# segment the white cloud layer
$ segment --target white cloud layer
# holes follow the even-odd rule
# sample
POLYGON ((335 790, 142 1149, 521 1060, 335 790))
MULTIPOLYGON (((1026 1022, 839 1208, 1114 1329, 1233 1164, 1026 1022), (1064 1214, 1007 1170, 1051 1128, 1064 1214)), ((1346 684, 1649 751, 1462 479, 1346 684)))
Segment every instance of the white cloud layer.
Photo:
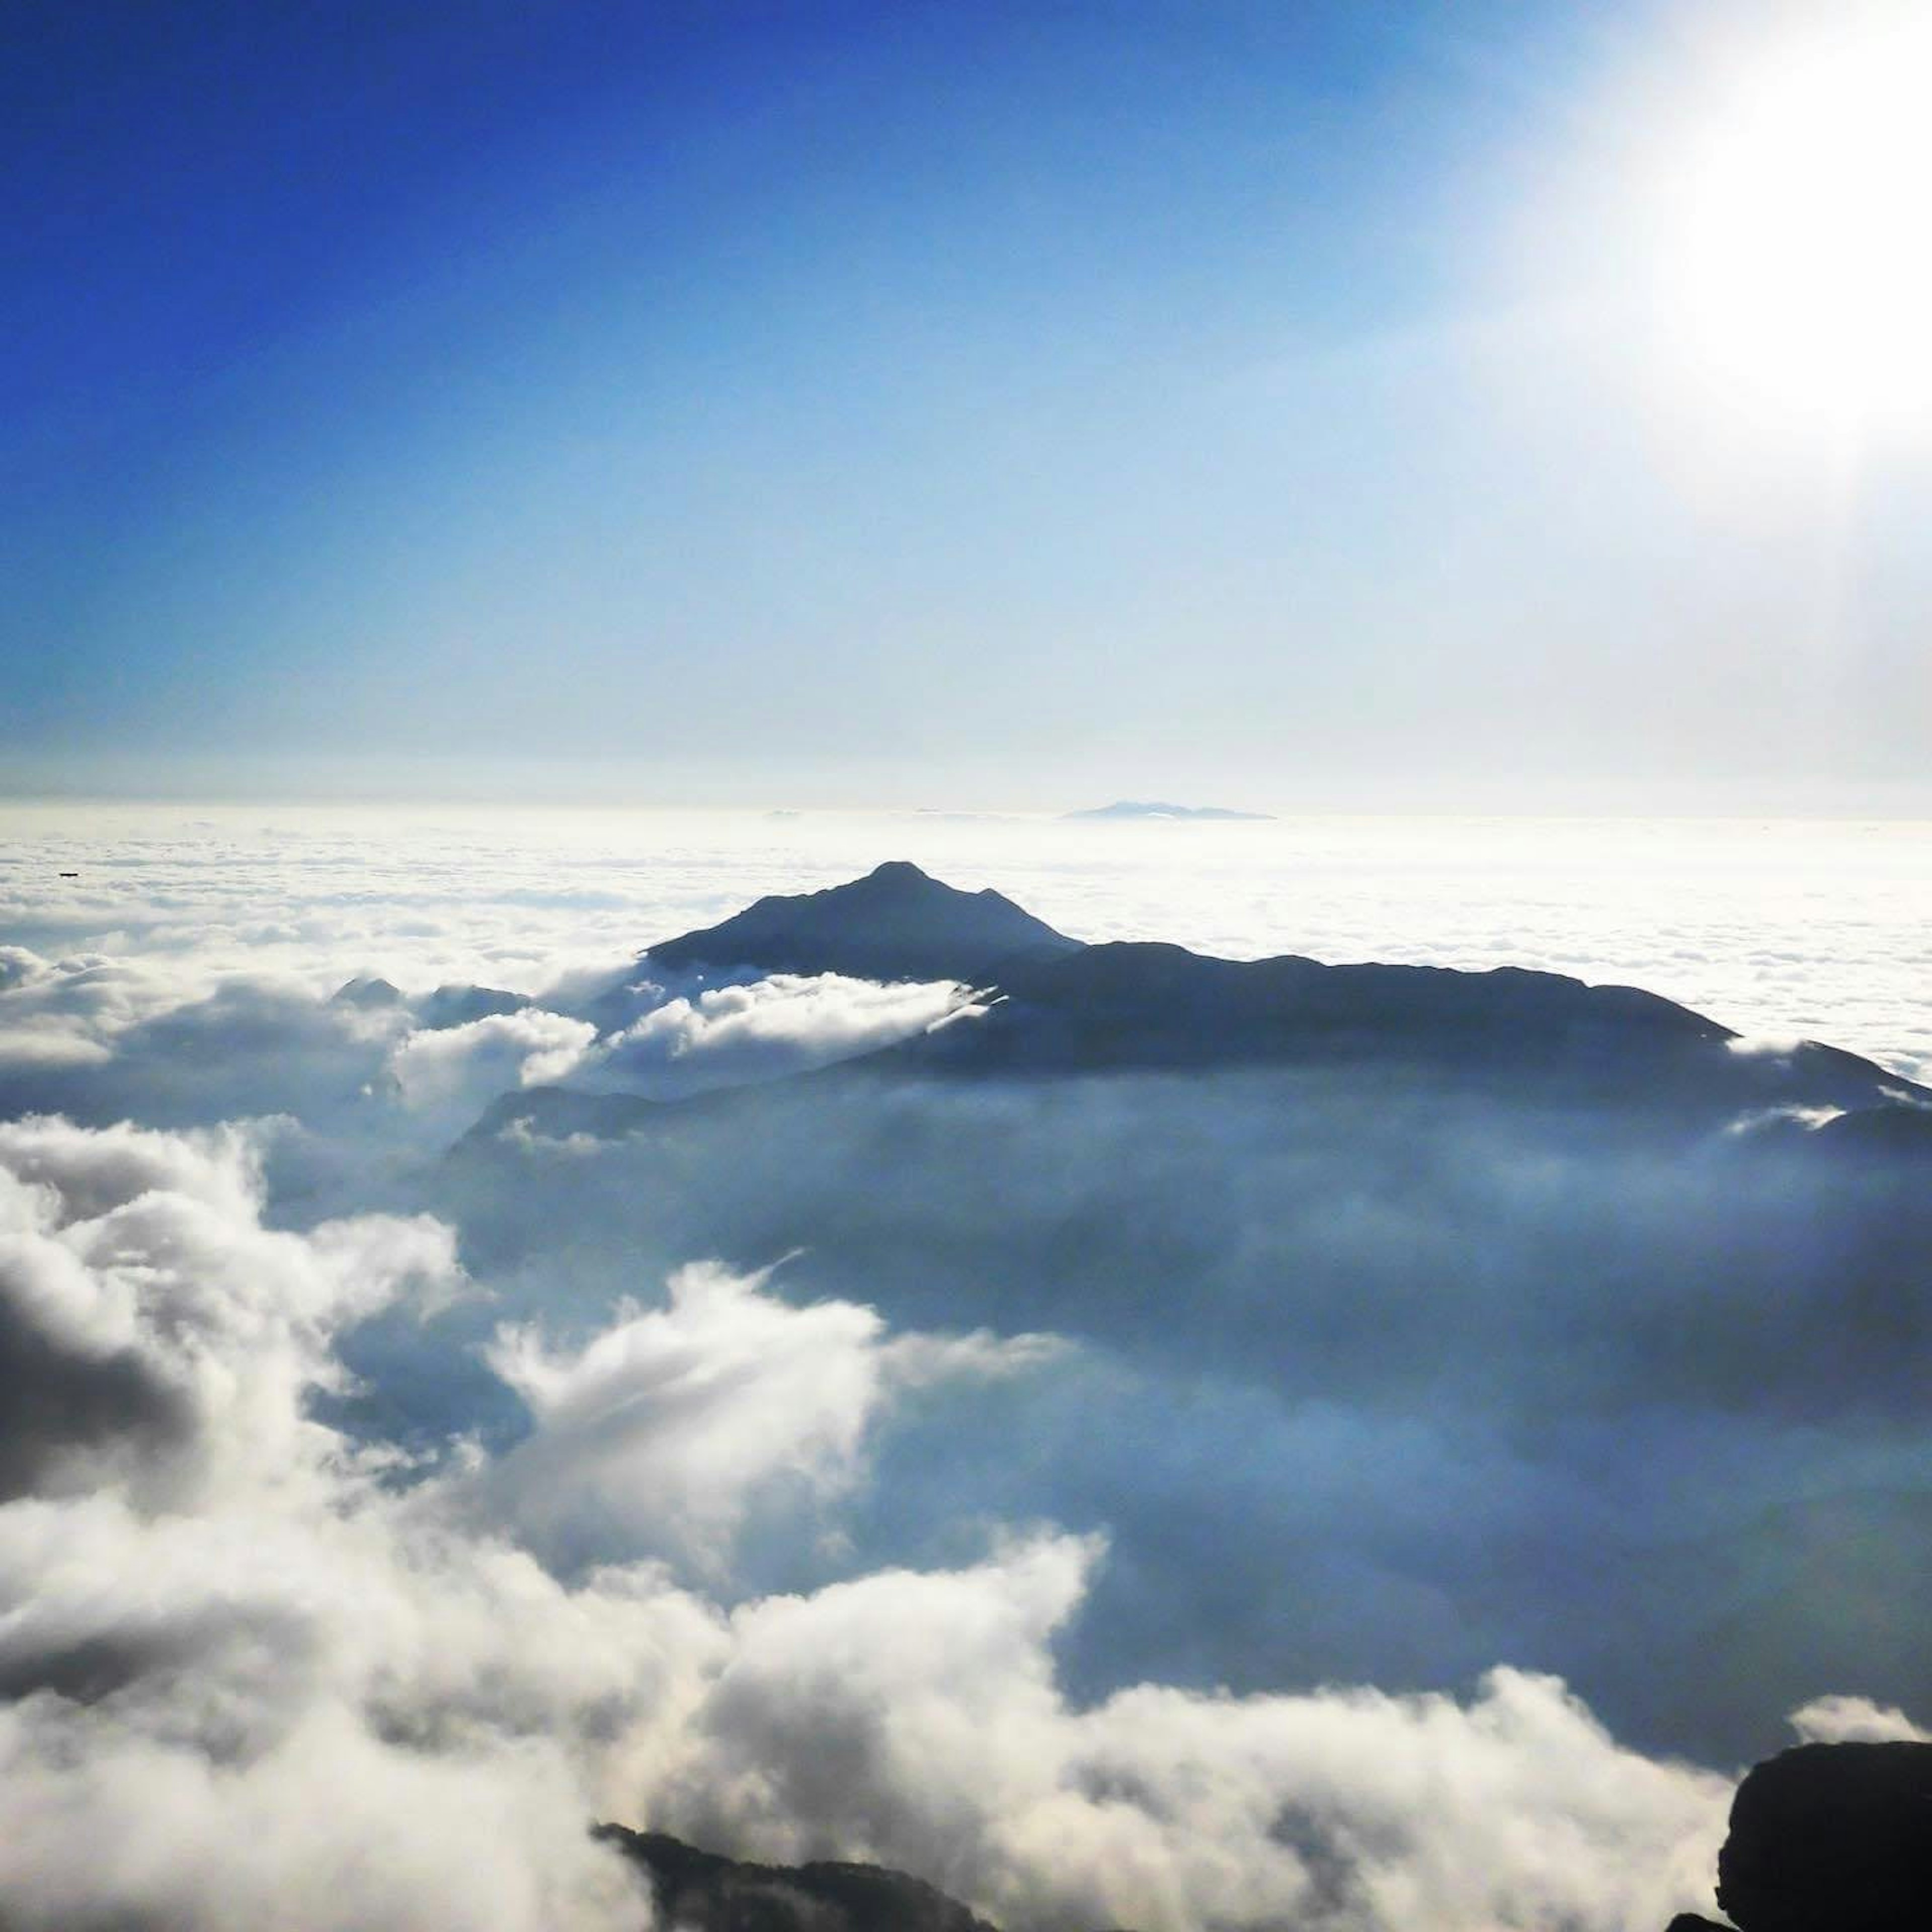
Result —
MULTIPOLYGON (((412 994, 452 982, 538 992, 572 975, 609 974, 651 941, 716 922, 765 893, 822 888, 902 856, 962 886, 994 885, 1050 922, 1083 939, 1163 938, 1239 958, 1292 951, 1330 961, 1376 958, 1476 968, 1515 964, 1648 987, 1754 1036, 1821 1037, 1908 1072, 1932 1067, 1932 1026, 1922 994, 1932 912, 1932 828, 1915 822, 1303 818, 1237 826, 1078 825, 1046 819, 904 813, 722 814, 470 812, 0 805, 0 935, 50 961, 86 952, 142 960, 156 996, 197 998, 221 974, 288 975, 323 996, 356 974, 381 974, 412 994)), ((9 1024, 0 970, 0 1028, 9 1024)))
POLYGON ((1095 1540, 1034 1532, 952 1570, 878 1572, 805 1593, 714 1606, 652 1559, 592 1567, 568 1585, 476 1508, 479 1492, 537 1508, 548 1485, 656 1486, 669 1549, 694 1524, 717 1534, 754 1486, 778 1478, 822 1491, 853 1480, 881 1404, 957 1376, 1004 1376, 1042 1360, 1040 1342, 891 1334, 850 1305, 787 1309, 760 1282, 693 1270, 662 1310, 622 1310, 613 1328, 572 1349, 506 1330, 494 1359, 530 1405, 535 1434, 492 1470, 479 1452, 412 1484, 379 1444, 357 1447, 306 1414, 309 1396, 340 1378, 331 1344, 344 1328, 452 1263, 441 1229, 374 1217, 295 1234, 266 1229, 248 1136, 170 1135, 27 1120, 1 1135, 6 1317, 82 1376, 110 1358, 176 1401, 154 1421, 137 1399, 22 1442, 43 1418, 9 1406, 10 1454, 38 1477, 0 1508, 0 1898, 10 1924, 501 1928, 637 1926, 645 1910, 628 1875, 584 1834, 595 1815, 677 1825, 768 1855, 837 1849, 908 1864, 1018 1926, 1127 1922, 1166 1932, 1208 1921, 1371 1929, 1564 1923, 1605 1932, 1651 1932, 1676 1904, 1702 1903, 1727 1783, 1618 1750, 1554 1682, 1500 1671, 1468 1701, 1340 1691, 1239 1700, 1142 1687, 1082 1708, 1058 1687, 1052 1648, 1102 1552, 1095 1540))
POLYGON ((647 1092, 680 1072, 711 1082, 768 1078, 876 1050, 978 1011, 964 1001, 964 989, 948 984, 878 984, 838 975, 776 975, 751 984, 718 987, 670 998, 603 1043, 594 1063, 598 1083, 647 1092))
POLYGON ((1832 1696, 1814 1700, 1791 1714, 1790 1721, 1802 1743, 1875 1742, 1932 1742, 1932 1732, 1922 1729, 1899 1709, 1858 1696, 1832 1696))
MULTIPOLYGON (((416 1214, 400 1182, 503 1089, 566 1077, 668 1092, 802 1067, 913 1034, 956 1011, 958 989, 802 979, 676 992, 610 1040, 542 1004, 608 979, 650 940, 712 921, 763 892, 826 885, 902 851, 966 885, 992 883, 1082 937, 1172 937, 1214 950, 1535 965, 1648 985, 1762 1036, 1814 1034, 1910 1070, 1929 1065, 1922 831, 1820 827, 1770 843, 1754 828, 1068 828, 893 820, 424 820, 400 835, 355 815, 113 812, 57 821, 10 808, 0 875, 0 1919, 34 1932, 86 1926, 637 1928, 647 1912, 632 1876, 584 1835, 592 1817, 667 1826, 751 1855, 878 1856, 919 1871, 1019 1932, 1300 1925, 1320 1932, 1656 1931, 1678 1907, 1706 1910, 1730 1779, 1618 1747, 1553 1678, 1500 1667, 1460 1696, 1334 1688, 1238 1696, 1153 1682, 1076 1694, 1062 1664, 1126 1538, 1065 1533, 967 1485, 1058 1454, 1090 1485, 1089 1526, 1147 1486, 1192 1568, 1191 1483, 1262 1497, 1244 1456, 1292 1460, 1300 1486, 1265 1491, 1286 1537, 1352 1514, 1377 1533, 1432 1483, 1507 1538, 1547 1508, 1594 1534, 1613 1505, 1532 1446, 1472 1427, 1481 1455, 1444 1456, 1462 1416, 1264 1404, 1228 1382, 1132 1391, 1105 1412, 1148 1432, 1084 1445, 1071 1381, 1114 1372, 1042 1335, 896 1330, 845 1290, 788 1301, 781 1279, 696 1264, 658 1298, 633 1253, 596 1240, 597 1190, 628 1185, 616 1160, 566 1138, 547 1143, 584 1192, 507 1204, 539 1238, 524 1300, 447 1330, 421 1312, 461 1290, 471 1230, 416 1214), (386 1322, 397 1354, 430 1384, 488 1383, 494 1420, 401 1431, 347 1362, 386 1322), (975 1466, 955 1406, 1041 1391, 1001 1453, 975 1466), (508 987, 537 1004, 438 1028, 419 1024, 439 986, 508 987), (922 1567, 870 1553, 865 1512, 933 1518, 922 1567), (905 1495, 878 1498, 890 1444, 925 1429, 905 1495), (331 1004, 345 980, 380 974, 404 989, 402 1004, 331 1004)), ((1902 1710, 1849 1694, 1813 1698, 1791 1720, 1807 1738, 1923 1736, 1902 1710)), ((1333 1600, 1289 1604, 1294 1617, 1376 1618, 1412 1578, 1365 1544, 1333 1600)), ((1653 1412, 1612 1419, 1633 1469, 1668 1468, 1683 1438, 1653 1412)), ((952 1261, 984 1214, 1039 1210, 1026 1175, 988 1205, 965 1163, 952 1261)), ((1874 1438, 1869 1489, 1910 1492, 1916 1449, 1874 1438)), ((1370 1242, 1372 1202, 1322 1223, 1336 1242, 1370 1242)), ((1176 1233, 1150 1198, 1122 1208, 1156 1242, 1176 1233)), ((1732 1453, 1788 1447, 1772 1419, 1732 1453)), ((1052 1327, 1055 1310, 1024 1306, 1009 1328, 1052 1327)), ((854 1198, 854 1240, 879 1234, 854 1198)))
POLYGON ((535 1008, 484 1018, 448 1029, 412 1030, 399 1042, 389 1055, 386 1070, 404 1106, 446 1132, 460 1132, 495 1096, 510 1088, 564 1080, 578 1069, 596 1041, 596 1029, 587 1022, 535 1008))
POLYGON ((1054 1684, 1050 1640, 1080 1602, 1094 1544, 1045 1537, 1013 1544, 982 1566, 941 1575, 880 1574, 809 1598, 757 1603, 733 1619, 734 1648, 699 1714, 706 1749, 680 1801, 700 1824, 791 1857, 854 1841, 986 1904, 1008 1924, 1131 1924, 1164 1932, 1206 1924, 1489 1932, 1494 1927, 1656 1929, 1688 1900, 1705 1899, 1730 1792, 1726 1780, 1619 1750, 1554 1678, 1494 1671, 1468 1700, 1349 1690, 1238 1699, 1141 1686, 1084 1710, 1072 1708, 1054 1684))
POLYGON ((737 1277, 715 1264, 694 1264, 673 1276, 663 1309, 620 1304, 614 1324, 575 1351, 553 1348, 532 1324, 501 1327, 487 1354, 491 1368, 524 1400, 536 1428, 490 1471, 482 1492, 541 1547, 578 1552, 642 1546, 677 1548, 714 1567, 759 1493, 778 1486, 791 1508, 806 1508, 856 1480, 867 1433, 902 1390, 947 1380, 1012 1375, 1048 1358, 1056 1346, 1049 1337, 908 1334, 890 1338, 872 1310, 839 1301, 794 1308, 764 1292, 766 1276, 737 1277))
POLYGON ((258 1177, 245 1137, 167 1136, 28 1120, 0 1131, 0 1288, 10 1372, 54 1370, 92 1391, 91 1402, 52 1413, 10 1387, 2 1414, 10 1483, 0 1534, 0 1900, 10 1925, 370 1926, 635 1926, 634 1888, 582 1835, 593 1792, 580 1737, 607 1724, 612 1702, 655 1696, 655 1651, 642 1627, 613 1642, 603 1602, 572 1598, 509 1549, 453 1540, 383 1492, 381 1462, 308 1418, 305 1397, 342 1380, 332 1338, 410 1285, 452 1267, 446 1229, 376 1218, 288 1234, 261 1226, 258 1177))

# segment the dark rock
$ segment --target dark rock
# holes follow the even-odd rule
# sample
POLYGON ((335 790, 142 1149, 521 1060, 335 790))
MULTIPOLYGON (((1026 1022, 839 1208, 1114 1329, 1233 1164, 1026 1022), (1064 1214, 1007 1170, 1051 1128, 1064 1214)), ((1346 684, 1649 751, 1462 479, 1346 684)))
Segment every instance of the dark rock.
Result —
POLYGON ((1738 1787, 1718 1866, 1718 1904, 1742 1932, 1906 1932, 1932 1924, 1932 1744, 1899 1742, 1810 1744, 1793 1748, 1756 1767, 1738 1787))
POLYGON ((767 896, 722 924, 652 946, 645 956, 652 965, 675 969, 751 968, 767 973, 840 974, 874 980, 983 981, 1018 956, 1054 956, 1078 951, 1081 943, 1066 938, 990 888, 974 894, 944 884, 906 862, 890 862, 860 880, 813 894, 767 896))
POLYGON ((1666 1929, 1666 1932, 1733 1932, 1732 1928, 1696 1914, 1683 1912, 1676 1916, 1666 1929))
POLYGON ((660 1922, 698 1932, 994 1932, 966 1907, 920 1880, 891 1868, 860 1863, 815 1862, 796 1866, 772 1866, 736 1861, 694 1847, 670 1835, 606 1824, 594 1827, 593 1835, 634 1861, 649 1876, 660 1922))

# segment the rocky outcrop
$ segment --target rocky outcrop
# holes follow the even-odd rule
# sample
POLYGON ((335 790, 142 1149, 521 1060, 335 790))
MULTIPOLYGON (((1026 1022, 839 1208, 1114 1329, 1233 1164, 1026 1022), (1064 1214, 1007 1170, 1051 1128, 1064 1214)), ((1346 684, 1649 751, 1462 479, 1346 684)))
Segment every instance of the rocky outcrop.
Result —
POLYGON ((1905 1932, 1932 1924, 1932 1744, 1899 1742, 1799 1746, 1755 1767, 1740 1786, 1732 1808, 1729 1834, 1719 1856, 1718 1905, 1742 1932, 1905 1932))
POLYGON ((690 1846, 668 1834, 605 1824, 596 1828, 594 1835, 638 1864, 650 1881, 660 1923, 696 1932, 994 1932, 965 1907, 920 1880, 890 1868, 860 1863, 818 1862, 794 1866, 772 1866, 737 1861, 690 1846))

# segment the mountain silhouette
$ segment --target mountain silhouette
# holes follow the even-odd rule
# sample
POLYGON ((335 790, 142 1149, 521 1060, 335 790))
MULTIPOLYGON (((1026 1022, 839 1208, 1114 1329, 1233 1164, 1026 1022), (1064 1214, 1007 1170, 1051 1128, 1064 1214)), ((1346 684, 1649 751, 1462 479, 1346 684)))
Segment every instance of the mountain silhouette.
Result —
MULTIPOLYGON (((1592 986, 1565 975, 1512 967, 1480 970, 1376 963, 1331 965, 1293 955, 1246 962, 1202 956, 1172 944, 1135 941, 1095 946, 1060 957, 1016 960, 998 982, 1000 998, 980 1019, 890 1050, 899 1059, 952 1074, 1181 1070, 1275 1065, 1400 1068, 1484 1082, 1564 1083, 1575 1096, 1672 1111, 1705 1103, 1720 1111, 1774 1106, 1900 1109, 1900 1100, 1932 1096, 1860 1057, 1809 1042, 1773 1054, 1745 1051, 1732 1029, 1657 994, 1624 985, 1592 986)), ((1911 1138, 1916 1118, 1894 1136, 1911 1138)))
POLYGON ((1069 820, 1260 821, 1271 820, 1273 814, 1215 807, 1191 807, 1162 802, 1121 800, 1100 807, 1078 810, 1061 814, 1069 820))
POLYGON ((1081 942, 1068 938, 991 888, 972 893, 944 884, 907 861, 884 862, 864 878, 815 893, 766 897, 716 926, 652 945, 643 957, 652 965, 676 970, 752 968, 766 973, 836 974, 884 981, 950 980, 976 983, 993 977, 1017 962, 1077 952, 1081 942))
MULTIPOLYGON (((1836 1683, 1904 1708, 1932 1708, 1932 1663, 1910 1639, 1910 1579, 1932 1565, 1932 1523, 1874 1462, 1820 1472, 1825 1514, 1775 1514, 1776 1476, 1738 1498, 1730 1446, 1854 1430, 1908 1441, 1932 1358, 1922 1261, 1932 1234, 1924 1093, 1882 1067, 1822 1046, 1760 1050, 1714 1019, 1648 993, 1546 973, 1210 958, 1171 944, 1067 945, 1015 955, 983 976, 976 1012, 837 1064, 692 1092, 523 1088, 501 1098, 430 1178, 428 1203, 457 1222, 480 1277, 634 1286, 704 1256, 748 1274, 784 1256, 786 1297, 860 1302, 896 1329, 1053 1333, 1130 1378, 1131 1395, 1055 1392, 1039 1444, 947 1439, 1012 1515, 1107 1527, 1115 1556, 1066 1642, 1070 1679, 1086 1690, 1174 1677, 1234 1687, 1454 1675, 1496 1655, 1529 1656, 1569 1677, 1610 1724, 1657 1747, 1740 1763, 1762 1751, 1768 1718, 1836 1683), (1562 1480, 1512 1501, 1534 1553, 1517 1558, 1370 1490, 1365 1527, 1285 1512, 1243 1459, 1246 1416, 1323 1414, 1489 1418, 1513 1442, 1546 1444, 1562 1480), (1667 1544, 1591 1499, 1589 1468, 1630 1417, 1682 1455, 1683 1520, 1667 1544), (1360 1616, 1352 1580, 1371 1535, 1375 1566, 1416 1584, 1360 1616), (1123 1431, 1156 1478, 1127 1487, 1109 1444, 1123 1431)), ((846 890, 770 908, 863 912, 870 896, 846 890)), ((922 1550, 920 1510, 879 1531, 922 1550)))
MULTIPOLYGON (((1908 1152, 1928 1144, 1931 1093, 1860 1057, 1814 1042, 1758 1052, 1718 1022, 1648 991, 1513 966, 1480 970, 1385 963, 1330 964, 1297 955, 1237 962, 1151 940, 1086 945, 1058 932, 996 891, 963 892, 898 860, 848 884, 810 894, 768 896, 720 924, 652 945, 640 958, 645 970, 837 974, 878 980, 955 980, 985 990, 982 1014, 808 1077, 818 1082, 856 1072, 951 1079, 1286 1067, 1354 1070, 1385 1081, 1414 1078, 1718 1123, 1746 1112, 1830 1109, 1881 1118, 1835 1136, 1844 1145, 1870 1138, 1908 1152)), ((522 1118, 549 1132, 628 1132, 659 1104, 621 1094, 574 1095, 529 1088, 503 1099, 478 1124, 487 1132, 522 1118)), ((634 991, 619 987, 582 1010, 604 1028, 634 1018, 634 991)))

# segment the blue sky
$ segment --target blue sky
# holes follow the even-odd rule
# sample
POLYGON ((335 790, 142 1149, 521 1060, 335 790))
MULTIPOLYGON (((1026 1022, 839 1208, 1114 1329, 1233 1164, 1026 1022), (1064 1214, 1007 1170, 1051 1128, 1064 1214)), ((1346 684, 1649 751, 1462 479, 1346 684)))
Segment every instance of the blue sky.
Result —
POLYGON ((14 790, 430 792, 700 801, 1064 804, 1154 790, 1341 806, 1909 803, 1928 704, 1915 618, 1927 584, 1916 451, 1846 478, 1802 439, 1744 437, 1713 471, 1704 430, 1669 418, 1627 351, 1642 233, 1630 142, 1688 69, 1723 64, 1736 10, 1615 5, 1104 0, 1079 4, 50 4, 10 9, 0 124, 16 210, 0 260, 10 351, 0 362, 4 782, 14 790))

